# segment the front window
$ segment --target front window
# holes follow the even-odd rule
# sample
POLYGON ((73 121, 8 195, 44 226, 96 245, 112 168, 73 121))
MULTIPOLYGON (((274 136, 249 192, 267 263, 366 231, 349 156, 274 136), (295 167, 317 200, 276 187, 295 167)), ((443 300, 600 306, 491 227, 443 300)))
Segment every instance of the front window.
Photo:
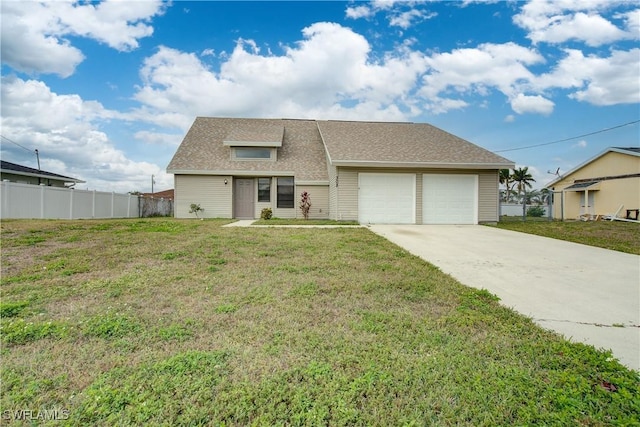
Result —
POLYGON ((270 195, 271 178, 258 178, 258 202, 271 202, 270 195))
POLYGON ((277 208, 294 208, 294 177, 286 177, 284 178, 277 178, 277 208))
POLYGON ((236 159, 246 159, 267 160, 271 159, 272 148, 260 148, 240 147, 236 147, 234 150, 236 159))

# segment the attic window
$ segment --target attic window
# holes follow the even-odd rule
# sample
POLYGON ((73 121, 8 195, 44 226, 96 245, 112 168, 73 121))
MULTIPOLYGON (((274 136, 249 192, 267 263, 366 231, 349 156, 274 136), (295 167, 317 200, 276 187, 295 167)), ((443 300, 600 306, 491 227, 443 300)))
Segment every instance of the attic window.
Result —
POLYGON ((235 147, 233 150, 234 158, 238 160, 271 160, 272 158, 273 149, 269 148, 243 147, 235 147))

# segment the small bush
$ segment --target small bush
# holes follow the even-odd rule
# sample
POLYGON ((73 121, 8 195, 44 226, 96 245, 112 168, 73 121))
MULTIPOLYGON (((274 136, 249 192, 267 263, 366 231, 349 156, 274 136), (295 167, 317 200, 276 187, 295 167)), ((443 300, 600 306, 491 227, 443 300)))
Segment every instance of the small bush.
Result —
POLYGON ((193 203, 191 204, 190 205, 190 209, 189 213, 194 213, 198 219, 199 217, 198 212, 202 212, 205 210, 198 204, 193 203))
POLYGON ((526 212, 527 216, 534 217, 542 217, 545 213, 545 209, 541 206, 533 206, 528 208, 526 212))
POLYGON ((62 338, 66 336, 68 332, 66 324, 51 321, 45 322, 27 322, 23 319, 17 319, 0 323, 0 334, 1 342, 6 345, 20 345, 46 338, 62 338))
POLYGON ((0 302, 0 318, 14 317, 18 315, 23 309, 30 304, 26 301, 8 302, 0 302))
POLYGON ((139 332, 141 328, 137 322, 121 314, 109 312, 103 315, 98 315, 89 319, 86 323, 84 329, 84 333, 88 336, 107 339, 119 337, 134 333, 139 332))
POLYGON ((270 220, 272 217, 273 213, 271 208, 263 208, 261 212, 261 219, 266 220, 270 220))

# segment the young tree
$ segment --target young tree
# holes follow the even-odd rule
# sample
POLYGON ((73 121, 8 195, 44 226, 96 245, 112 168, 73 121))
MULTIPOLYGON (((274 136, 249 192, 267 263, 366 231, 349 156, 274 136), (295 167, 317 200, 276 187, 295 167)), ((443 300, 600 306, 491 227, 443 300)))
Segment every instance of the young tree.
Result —
POLYGON ((532 182, 536 181, 528 171, 528 167, 524 167, 522 168, 514 169, 512 179, 517 185, 518 190, 521 195, 522 193, 523 213, 523 220, 526 219, 526 203, 527 199, 526 194, 526 188, 532 188, 532 182))
POLYGON ((309 192, 305 191, 301 193, 301 197, 300 204, 299 206, 302 212, 303 216, 305 220, 308 220, 309 216, 310 207, 311 207, 310 197, 309 192))
POLYGON ((505 186, 505 200, 504 200, 507 204, 509 201, 511 192, 512 176, 510 172, 510 169, 500 169, 499 174, 499 180, 500 184, 504 184, 505 186))

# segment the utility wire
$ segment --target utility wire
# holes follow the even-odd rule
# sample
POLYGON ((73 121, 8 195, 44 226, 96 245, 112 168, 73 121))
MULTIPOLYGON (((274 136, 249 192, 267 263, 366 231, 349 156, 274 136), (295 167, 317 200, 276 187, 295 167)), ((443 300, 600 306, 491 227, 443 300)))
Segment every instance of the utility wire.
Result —
POLYGON ((0 135, 0 137, 1 137, 9 142, 14 144, 18 146, 31 153, 35 152, 34 151, 34 150, 29 149, 14 141, 8 138, 3 135, 0 135))
POLYGON ((495 153, 521 150, 538 147, 559 143, 568 141, 609 131, 619 128, 638 123, 640 120, 636 120, 630 122, 618 125, 608 128, 584 134, 572 137, 554 141, 522 147, 508 149, 498 150, 493 150, 495 153))

